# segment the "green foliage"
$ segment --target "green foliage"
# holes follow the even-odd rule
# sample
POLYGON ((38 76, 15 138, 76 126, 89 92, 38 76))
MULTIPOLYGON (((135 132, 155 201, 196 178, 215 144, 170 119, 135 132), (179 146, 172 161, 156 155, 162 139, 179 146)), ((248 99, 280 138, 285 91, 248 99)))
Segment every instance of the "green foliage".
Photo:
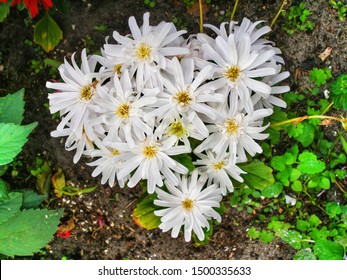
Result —
POLYGON ((330 0, 329 2, 333 8, 337 10, 338 12, 338 16, 340 21, 343 22, 345 21, 347 10, 347 6, 345 2, 345 4, 340 1, 338 1, 330 0))
POLYGON ((13 94, 10 94, 4 97, 0 98, 0 136, 1 134, 0 143, 0 166, 7 164, 13 161, 14 157, 21 151, 23 146, 26 142, 28 136, 35 127, 36 127, 37 123, 33 123, 25 126, 21 125, 20 124, 23 119, 24 105, 24 89, 23 89, 13 94))
POLYGON ((133 212, 132 217, 133 215, 133 221, 139 226, 148 230, 156 228, 160 225, 161 221, 160 222, 160 217, 155 215, 153 212, 161 208, 155 206, 153 202, 156 197, 155 195, 149 195, 140 200, 133 212))
POLYGON ((310 11, 306 8, 304 2, 300 2, 299 6, 291 6, 289 12, 288 12, 284 10, 282 11, 282 15, 285 19, 285 21, 282 27, 288 34, 292 34, 297 30, 302 31, 313 30, 314 26, 312 22, 308 19, 309 14, 310 16, 310 11))
POLYGON ((330 86, 330 96, 334 102, 334 107, 339 109, 340 108, 344 108, 342 109, 347 110, 347 74, 343 74, 339 76, 329 84, 330 86))
POLYGON ((0 3, 0 22, 3 22, 6 18, 8 15, 10 11, 10 2, 5 2, 7 3, 0 3))
POLYGON ((318 86, 320 86, 326 84, 327 80, 331 78, 332 77, 330 69, 326 67, 326 68, 321 69, 317 68, 313 68, 313 69, 310 73, 309 77, 311 82, 313 82, 318 86))
POLYGON ((154 0, 144 0, 144 4, 149 7, 152 8, 154 8, 156 4, 154 0))
MULTIPOLYGON (((56 230, 63 210, 54 211, 56 210, 36 209, 43 201, 45 197, 28 190, 13 192, 9 191, 8 184, 0 178, 0 254, 10 257, 19 256, 28 256, 37 252, 49 242, 56 230)), ((24 144, 27 140, 28 136, 38 123, 34 123, 24 126, 20 124, 23 120, 24 106, 24 88, 16 93, 0 98, 0 159, 1 175, 4 175, 7 170, 8 164, 12 162, 17 154, 21 151, 24 144)))
POLYGON ((49 14, 50 13, 46 12, 45 16, 41 19, 37 23, 34 28, 34 42, 39 45, 47 52, 51 51, 52 50, 56 47, 63 37, 63 32, 54 20, 49 14))
POLYGON ((251 188, 253 189, 262 190, 267 187, 273 184, 274 183, 274 179, 272 175, 272 170, 271 168, 267 166, 262 162, 260 162, 255 161, 245 164, 241 164, 239 165, 243 170, 247 172, 247 174, 243 174, 242 176, 246 185, 251 188))

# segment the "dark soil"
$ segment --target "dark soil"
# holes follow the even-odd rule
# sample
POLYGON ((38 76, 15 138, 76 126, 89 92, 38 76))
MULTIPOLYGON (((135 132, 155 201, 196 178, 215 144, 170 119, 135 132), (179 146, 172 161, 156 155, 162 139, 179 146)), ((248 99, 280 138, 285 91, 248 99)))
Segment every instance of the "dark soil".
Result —
MULTIPOLYGON (((95 53, 102 46, 107 35, 111 35, 114 29, 124 35, 130 33, 127 22, 129 17, 134 15, 141 24, 143 12, 151 11, 150 23, 154 25, 162 21, 178 20, 180 24, 185 25, 189 33, 197 33, 199 29, 198 9, 188 9, 180 1, 162 0, 155 0, 155 8, 151 9, 146 6, 143 0, 123 1, 104 0, 106 1, 87 0, 85 1, 71 1, 71 9, 65 14, 57 13, 53 16, 64 32, 64 39, 55 50, 47 54, 42 54, 39 47, 28 44, 26 40, 32 41, 33 31, 31 25, 35 23, 36 19, 27 26, 24 20, 27 16, 26 11, 19 11, 12 9, 9 18, 0 25, 0 90, 0 97, 25 87, 26 112, 25 123, 36 121, 40 124, 31 135, 27 144, 17 160, 23 163, 23 167, 17 167, 19 174, 13 178, 7 174, 7 181, 11 181, 14 188, 35 188, 36 178, 30 175, 30 169, 35 168, 35 161, 37 157, 48 161, 54 174, 61 167, 66 177, 75 186, 83 187, 99 186, 92 193, 52 200, 48 207, 55 208, 65 207, 65 220, 73 219, 75 226, 69 239, 55 236, 46 249, 46 253, 34 257, 48 259, 60 259, 64 257, 71 259, 264 259, 292 259, 296 251, 276 238, 270 245, 250 239, 247 234, 247 230, 258 215, 238 211, 234 208, 228 207, 220 225, 215 227, 211 241, 208 245, 196 246, 192 243, 186 243, 181 235, 175 240, 167 233, 162 233, 160 229, 150 231, 142 229, 133 223, 131 215, 137 200, 141 194, 141 188, 128 189, 112 188, 100 185, 100 179, 91 177, 92 169, 85 164, 88 160, 84 158, 75 166, 72 161, 73 154, 64 150, 64 139, 51 138, 50 133, 56 126, 59 120, 53 119, 44 104, 48 103, 45 83, 52 78, 48 67, 36 72, 31 67, 33 59, 41 61, 43 56, 62 61, 64 56, 70 57, 73 52, 79 52, 86 46, 89 54, 95 53), (107 30, 99 31, 94 28, 101 25, 107 26, 107 30)), ((325 1, 305 1, 312 14, 310 18, 315 25, 314 31, 305 32, 298 31, 290 36, 281 29, 282 16, 276 23, 268 38, 273 41, 282 49, 287 68, 291 73, 290 83, 293 88, 305 88, 308 80, 308 71, 314 67, 331 67, 333 77, 346 72, 346 59, 347 53, 346 24, 339 21, 336 11, 325 1), (332 54, 323 63, 318 56, 328 47, 332 47, 332 54)), ((281 1, 267 0, 245 0, 240 2, 234 19, 241 21, 244 16, 254 21, 263 20, 269 25, 281 5, 281 1)), ((218 24, 218 17, 232 9, 233 1, 213 1, 207 7, 204 20, 209 23, 218 24)))

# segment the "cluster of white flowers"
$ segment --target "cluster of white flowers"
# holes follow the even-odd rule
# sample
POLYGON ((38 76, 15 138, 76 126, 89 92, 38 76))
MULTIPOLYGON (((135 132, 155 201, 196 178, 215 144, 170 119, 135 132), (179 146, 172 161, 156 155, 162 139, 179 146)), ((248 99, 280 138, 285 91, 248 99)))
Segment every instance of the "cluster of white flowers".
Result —
POLYGON ((76 150, 73 162, 77 163, 83 154, 96 159, 88 164, 95 167, 92 176, 102 175, 101 184, 108 183, 111 187, 117 182, 120 187, 135 187, 141 179, 147 181, 147 192, 158 194, 154 204, 162 208, 154 213, 161 218, 160 229, 171 232, 172 237, 177 237, 183 225, 185 240, 189 242, 193 231, 200 240, 204 239, 204 229, 209 229, 211 219, 222 220, 214 208, 219 208, 223 195, 233 191, 232 179, 243 183, 241 174, 246 173, 236 165, 247 160, 247 155, 252 156, 263 151, 256 140, 263 140, 268 136, 264 131, 268 125, 263 125, 263 119, 272 114, 273 106, 285 107, 285 103, 275 95, 289 91, 289 86, 274 86, 289 76, 289 72, 281 72, 283 61, 273 43, 260 37, 270 31, 270 27, 244 19, 239 26, 234 22, 220 24, 220 29, 211 25, 205 25, 215 33, 216 39, 201 33, 185 39, 182 35, 187 31, 178 31, 172 22, 162 22, 155 26, 149 25, 149 12, 143 15, 143 25, 139 27, 134 17, 129 18, 130 35, 123 36, 114 30, 113 38, 107 38, 100 55, 87 56, 86 50, 82 50, 80 67, 72 55, 70 64, 67 60, 58 68, 63 82, 47 82, 47 87, 55 91, 49 94, 50 113, 59 112, 62 119, 52 137, 68 136, 65 144, 66 150, 76 150), (189 174, 189 170, 172 156, 188 154, 194 159, 195 170, 189 174), (200 144, 192 146, 191 139, 200 144))

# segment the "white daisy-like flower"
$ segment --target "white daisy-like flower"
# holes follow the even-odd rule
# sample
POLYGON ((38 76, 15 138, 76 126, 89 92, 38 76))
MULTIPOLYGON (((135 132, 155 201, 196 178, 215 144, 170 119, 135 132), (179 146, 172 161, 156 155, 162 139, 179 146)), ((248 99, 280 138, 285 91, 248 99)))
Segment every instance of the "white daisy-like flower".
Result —
POLYGON ((125 182, 129 179, 129 175, 125 177, 120 180, 117 179, 117 172, 121 169, 123 162, 132 156, 128 153, 122 153, 117 149, 115 148, 116 144, 113 144, 113 147, 107 146, 102 142, 98 140, 98 149, 91 150, 89 151, 85 151, 84 154, 89 156, 93 158, 97 157, 98 159, 94 161, 86 164, 92 166, 96 166, 92 174, 93 178, 101 174, 102 174, 101 184, 108 182, 110 187, 113 187, 117 180, 119 187, 124 188, 125 182))
POLYGON ((154 212, 157 216, 161 217, 161 222, 159 228, 166 232, 171 230, 171 236, 175 238, 177 237, 183 225, 184 228, 184 237, 187 242, 191 240, 192 231, 195 233, 199 240, 204 240, 204 228, 208 230, 210 226, 209 222, 212 218, 220 222, 222 217, 213 209, 214 207, 218 208, 222 199, 222 196, 219 188, 215 185, 208 185, 205 189, 204 186, 207 180, 207 176, 203 175, 199 176, 198 171, 195 169, 190 177, 184 176, 178 176, 179 183, 177 188, 170 182, 165 182, 168 192, 165 191, 159 188, 156 188, 158 199, 154 200, 154 204, 165 208, 154 212))
POLYGON ((205 154, 196 154, 200 159, 193 163, 198 166, 201 173, 208 175, 208 185, 214 184, 218 186, 221 190, 222 195, 226 195, 227 191, 232 192, 234 191, 234 187, 230 177, 240 182, 243 182, 243 178, 239 175, 247 173, 237 166, 237 165, 229 163, 229 156, 226 152, 215 155, 211 150, 207 150, 205 154))
POLYGON ((151 135, 141 142, 139 141, 135 142, 135 146, 131 147, 127 144, 123 144, 123 148, 119 146, 121 152, 127 152, 131 154, 130 158, 126 160, 117 175, 120 180, 129 174, 136 169, 128 183, 129 188, 136 186, 140 180, 147 180, 147 189, 148 193, 154 193, 156 186, 163 186, 163 182, 162 175, 168 180, 172 182, 176 186, 179 182, 173 171, 183 175, 189 172, 187 168, 170 157, 171 156, 190 152, 191 151, 184 146, 175 146, 175 139, 172 138, 171 141, 158 141, 156 135, 151 135))
POLYGON ((260 53, 257 51, 251 49, 251 38, 247 35, 242 36, 236 44, 235 35, 230 33, 226 41, 223 37, 219 36, 215 39, 215 46, 212 46, 207 43, 202 44, 202 48, 204 52, 204 58, 213 61, 215 64, 215 76, 216 80, 212 82, 215 88, 218 88, 230 96, 235 94, 239 96, 241 103, 245 108, 246 111, 251 114, 253 111, 253 105, 251 99, 251 94, 250 90, 256 91, 264 96, 268 96, 271 92, 271 87, 265 83, 257 80, 259 78, 276 74, 276 70, 272 67, 267 67, 268 65, 260 67, 265 63, 271 60, 271 58, 275 55, 275 51, 272 49, 267 50, 260 53))
POLYGON ((267 84, 271 87, 271 91, 270 95, 266 98, 263 98, 263 96, 255 91, 255 93, 252 97, 252 101, 254 105, 254 108, 259 108, 257 109, 266 108, 272 108, 275 106, 281 107, 282 108, 286 108, 287 105, 286 102, 279 98, 274 95, 276 95, 284 93, 289 91, 290 87, 286 85, 276 85, 289 77, 290 73, 287 71, 280 73, 281 69, 281 65, 275 65, 274 68, 276 68, 276 72, 278 72, 274 75, 268 76, 263 78, 262 81, 267 84))
MULTIPOLYGON (((77 139, 82 138, 82 134, 88 121, 96 117, 91 107, 96 90, 95 91, 96 86, 99 82, 98 78, 99 74, 95 72, 96 61, 87 57, 85 48, 83 50, 81 56, 82 63, 80 67, 77 65, 73 54, 71 58, 72 65, 69 64, 65 58, 65 64, 62 64, 59 68, 60 75, 64 82, 47 82, 46 87, 57 91, 48 95, 51 114, 58 112, 63 117, 57 128, 58 131, 63 130, 69 122, 69 127, 77 137, 77 139)), ((88 134, 89 139, 93 137, 88 134)))
POLYGON ((124 138, 128 144, 132 147, 135 145, 134 138, 144 142, 145 137, 153 132, 151 127, 143 121, 143 109, 150 104, 153 104, 157 99, 154 95, 158 94, 156 89, 143 90, 147 94, 144 96, 135 90, 132 85, 128 70, 126 70, 120 79, 116 75, 113 80, 112 86, 97 86, 97 94, 94 101, 96 105, 95 111, 99 113, 100 117, 92 123, 100 123, 106 125, 109 137, 113 138, 115 136, 124 138), (109 91, 108 87, 111 87, 109 91))
POLYGON ((187 32, 185 30, 177 31, 173 23, 169 22, 162 22, 156 26, 149 25, 149 13, 143 14, 143 24, 140 29, 134 17, 129 17, 129 25, 131 32, 131 36, 123 36, 114 30, 113 37, 119 44, 105 44, 103 54, 108 61, 112 60, 113 67, 118 67, 129 70, 131 77, 136 73, 136 81, 138 90, 142 88, 146 81, 153 80, 158 81, 159 69, 165 69, 168 59, 174 56, 181 55, 185 55, 189 53, 188 48, 179 46, 175 43, 181 35, 187 32))
POLYGON ((263 140, 267 138, 269 134, 261 134, 267 128, 269 124, 262 127, 263 119, 272 114, 273 110, 271 109, 262 109, 254 111, 252 115, 243 113, 241 107, 237 105, 237 97, 233 96, 233 100, 231 100, 229 110, 226 106, 226 111, 218 119, 215 124, 209 126, 210 135, 194 150, 194 153, 200 153, 203 151, 210 149, 218 155, 229 151, 229 158, 230 164, 235 164, 237 159, 239 162, 248 161, 245 152, 246 150, 252 157, 257 153, 262 153, 262 149, 259 144, 256 143, 255 140, 263 140))
POLYGON ((208 135, 208 131, 204 123, 200 118, 200 114, 204 115, 212 121, 216 119, 217 111, 208 105, 207 102, 225 102, 225 97, 221 94, 216 94, 207 84, 203 84, 210 79, 213 74, 212 68, 211 66, 207 66, 198 73, 196 77, 194 77, 194 60, 190 58, 185 58, 180 61, 176 58, 172 58, 173 75, 170 74, 163 76, 164 91, 158 95, 158 100, 153 106, 158 108, 145 116, 146 119, 156 116, 159 121, 166 118, 172 118, 178 115, 184 116, 188 118, 199 132, 199 133, 205 137, 208 135))

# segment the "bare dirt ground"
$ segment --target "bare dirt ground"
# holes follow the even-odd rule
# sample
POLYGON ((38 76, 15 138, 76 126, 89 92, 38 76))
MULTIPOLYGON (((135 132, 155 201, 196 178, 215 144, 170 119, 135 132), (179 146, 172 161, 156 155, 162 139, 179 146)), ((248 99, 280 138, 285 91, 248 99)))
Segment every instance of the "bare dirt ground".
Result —
MULTIPOLYGON (((69 238, 54 237, 43 254, 39 254, 34 258, 53 259, 124 259, 291 259, 295 252, 291 247, 276 239, 270 244, 252 240, 247 235, 247 231, 257 214, 250 214, 228 207, 221 224, 215 227, 210 244, 201 246, 185 242, 182 236, 176 239, 158 229, 149 231, 140 228, 132 222, 131 215, 137 200, 141 194, 141 188, 128 189, 112 188, 100 185, 100 178, 94 179, 91 175, 93 169, 86 165, 89 159, 84 159, 75 166, 72 161, 73 154, 64 150, 63 139, 52 138, 49 133, 56 128, 58 120, 53 120, 44 104, 48 103, 45 82, 51 78, 47 68, 35 73, 31 67, 31 60, 37 57, 37 49, 27 44, 24 40, 32 40, 32 29, 24 24, 25 12, 11 11, 10 17, 0 25, 0 64, 5 67, 0 73, 0 96, 16 91, 23 87, 26 89, 26 122, 38 121, 39 125, 34 131, 19 158, 24 164, 16 178, 11 178, 15 187, 35 188, 35 179, 29 172, 35 165, 35 159, 39 157, 49 162, 53 172, 62 167, 65 177, 76 186, 85 187, 98 186, 94 192, 80 196, 66 197, 53 200, 48 207, 56 208, 65 207, 66 219, 73 218, 75 225, 69 238), (105 224, 100 224, 101 219, 105 224)), ((178 1, 155 0, 155 8, 148 8, 143 0, 123 1, 104 0, 106 1, 86 0, 88 1, 71 1, 72 5, 71 10, 66 14, 58 14, 54 16, 64 33, 64 39, 54 51, 45 56, 62 61, 64 56, 70 57, 73 52, 79 52, 86 46, 90 54, 99 50, 107 36, 115 29, 122 34, 129 34, 127 19, 133 15, 141 22, 143 13, 147 11, 151 13, 150 22, 154 25, 162 21, 170 21, 174 19, 186 27, 189 33, 197 33, 199 29, 199 18, 197 9, 188 9, 178 1), (106 30, 101 31, 94 28, 101 25, 108 26, 106 30)), ((304 87, 309 71, 314 67, 332 67, 333 76, 346 72, 347 51, 346 24, 339 21, 336 13, 326 1, 305 1, 307 7, 312 13, 310 17, 315 26, 313 31, 305 32, 296 32, 289 36, 281 27, 284 18, 279 18, 269 38, 282 49, 287 68, 291 73, 290 83, 293 89, 304 87), (332 54, 324 63, 317 56, 328 47, 333 48, 332 54)), ((240 3, 234 19, 241 21, 244 16, 253 21, 262 20, 269 24, 281 5, 281 1, 244 0, 240 3)), ((233 1, 214 1, 206 7, 205 22, 219 25, 218 18, 233 7, 233 1)), ((224 203, 229 206, 227 198, 224 203)))

